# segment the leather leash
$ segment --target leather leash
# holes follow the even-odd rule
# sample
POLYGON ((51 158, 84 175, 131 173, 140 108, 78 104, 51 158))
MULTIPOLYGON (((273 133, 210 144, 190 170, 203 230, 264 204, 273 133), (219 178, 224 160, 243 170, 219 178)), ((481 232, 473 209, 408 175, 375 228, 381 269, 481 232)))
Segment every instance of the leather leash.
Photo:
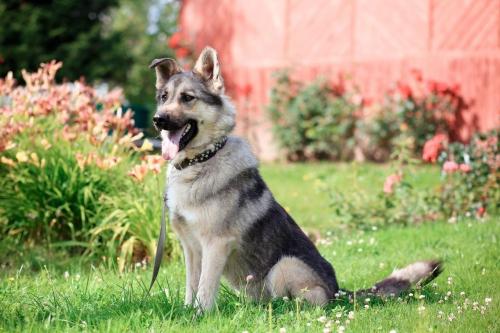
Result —
POLYGON ((166 238, 166 221, 167 199, 167 192, 166 188, 163 197, 163 202, 161 220, 161 224, 160 233, 158 241, 157 248, 155 256, 153 273, 148 293, 151 291, 153 285, 156 280, 158 274, 162 259, 164 250, 164 245, 166 238))

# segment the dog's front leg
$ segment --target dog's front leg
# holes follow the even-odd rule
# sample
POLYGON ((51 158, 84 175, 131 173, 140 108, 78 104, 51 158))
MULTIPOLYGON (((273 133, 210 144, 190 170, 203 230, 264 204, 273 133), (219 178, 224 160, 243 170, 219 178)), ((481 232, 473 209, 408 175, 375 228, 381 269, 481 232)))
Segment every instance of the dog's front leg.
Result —
POLYGON ((219 286, 221 277, 228 257, 232 247, 232 241, 225 239, 211 239, 211 241, 204 244, 202 244, 202 268, 200 280, 196 297, 196 303, 200 311, 205 311, 209 310, 213 307, 219 286))
POLYGON ((192 244, 187 244, 181 241, 184 252, 186 271, 186 284, 185 305, 192 305, 194 301, 197 291, 199 283, 201 271, 201 248, 196 247, 192 244))

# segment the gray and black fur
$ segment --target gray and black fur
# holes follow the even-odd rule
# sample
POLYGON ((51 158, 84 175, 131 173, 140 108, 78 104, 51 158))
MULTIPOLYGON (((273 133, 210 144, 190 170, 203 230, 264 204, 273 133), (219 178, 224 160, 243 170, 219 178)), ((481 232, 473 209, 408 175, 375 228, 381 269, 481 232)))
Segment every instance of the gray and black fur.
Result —
MULTIPOLYGON (((313 304, 322 305, 335 298, 340 291, 333 267, 321 255, 314 245, 292 218, 275 199, 259 173, 257 160, 246 142, 236 136, 229 136, 226 144, 211 158, 183 169, 169 168, 168 183, 168 203, 171 224, 183 247, 186 266, 186 304, 193 304, 203 311, 213 307, 220 281, 223 275, 234 288, 245 290, 250 297, 261 300, 276 297, 301 297, 313 304)), ((181 138, 188 142, 172 159, 171 166, 211 148, 216 140, 229 134, 234 127, 235 111, 230 101, 224 94, 224 87, 216 51, 207 47, 200 56, 192 72, 183 72, 172 59, 159 59, 151 64, 157 71, 158 110, 154 121, 164 137, 184 128, 189 124, 196 124, 196 135, 190 130, 181 138), (194 97, 187 102, 182 98, 186 93, 194 97)), ((358 291, 359 294, 384 296, 397 295, 417 284, 425 283, 440 273, 440 263, 436 261, 424 261, 415 263, 393 273, 370 289, 358 291)))

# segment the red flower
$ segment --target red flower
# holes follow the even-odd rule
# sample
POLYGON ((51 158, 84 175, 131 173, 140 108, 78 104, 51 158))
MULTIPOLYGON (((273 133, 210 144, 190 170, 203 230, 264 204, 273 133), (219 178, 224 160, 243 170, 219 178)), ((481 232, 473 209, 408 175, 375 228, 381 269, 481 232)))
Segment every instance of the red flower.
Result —
POLYGON ((401 182, 402 178, 402 175, 400 174, 390 174, 386 179, 384 183, 383 190, 385 193, 389 194, 393 192, 394 188, 395 185, 401 182))
POLYGON ((436 162, 439 155, 439 154, 443 148, 443 144, 447 141, 447 136, 444 134, 438 134, 433 137, 433 138, 429 140, 424 144, 423 151, 422 159, 426 162, 434 163, 436 162))
POLYGON ((477 216, 479 217, 483 217, 486 211, 485 207, 482 206, 478 208, 477 211, 477 216))
POLYGON ((412 91, 409 85, 400 83, 398 83, 397 88, 397 90, 401 96, 405 99, 407 99, 412 96, 412 91))
POLYGON ((190 53, 190 50, 184 47, 180 47, 175 50, 176 57, 178 58, 178 59, 187 57, 190 53))
POLYGON ((459 167, 460 171, 464 172, 462 173, 467 173, 471 171, 472 171, 472 167, 468 164, 460 164, 459 167))
POLYGON ((437 92, 437 88, 438 84, 436 81, 431 80, 430 79, 427 83, 428 90, 431 92, 437 92))
POLYGON ((171 35, 170 39, 168 41, 168 46, 173 49, 179 48, 182 40, 182 36, 180 32, 175 32, 175 33, 171 35))
POLYGON ((437 92, 441 93, 445 93, 448 89, 448 85, 447 84, 442 82, 438 82, 436 87, 437 91, 437 92))
POLYGON ((443 171, 447 173, 451 173, 455 172, 459 169, 459 165, 456 162, 452 161, 448 161, 443 164, 443 171))
POLYGON ((461 87, 460 88, 460 84, 453 84, 450 89, 455 95, 458 95, 460 91, 461 87))

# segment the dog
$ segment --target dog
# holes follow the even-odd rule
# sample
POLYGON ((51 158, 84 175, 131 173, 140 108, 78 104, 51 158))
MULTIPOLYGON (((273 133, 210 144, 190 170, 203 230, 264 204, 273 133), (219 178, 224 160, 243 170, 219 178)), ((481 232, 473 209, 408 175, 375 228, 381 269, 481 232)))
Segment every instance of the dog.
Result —
MULTIPOLYGON (((194 306, 202 312, 213 309, 221 278, 225 277, 234 288, 244 290, 254 300, 265 300, 280 297, 300 297, 314 305, 324 305, 345 293, 353 295, 350 291, 340 289, 332 265, 321 256, 313 243, 275 199, 259 173, 257 159, 244 139, 229 135, 235 126, 235 109, 229 98, 224 94, 224 83, 217 53, 213 48, 205 47, 191 71, 184 71, 175 60, 169 58, 155 59, 150 66, 156 73, 156 88, 157 110, 153 118, 154 125, 162 134, 162 157, 170 161, 167 179, 167 201, 171 226, 182 245, 186 268, 186 283, 185 304, 194 306)), ((394 272, 387 278, 369 289, 357 291, 358 295, 392 296, 398 295, 416 285, 425 283, 436 277, 441 272, 441 263, 437 261, 420 261, 394 272)))

